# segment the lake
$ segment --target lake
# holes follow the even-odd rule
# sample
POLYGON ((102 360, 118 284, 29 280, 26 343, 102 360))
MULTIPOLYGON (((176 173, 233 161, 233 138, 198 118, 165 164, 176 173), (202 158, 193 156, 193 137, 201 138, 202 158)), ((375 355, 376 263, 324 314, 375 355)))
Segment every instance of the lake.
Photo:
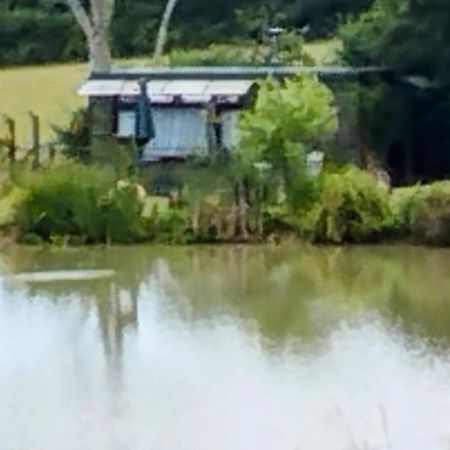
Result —
POLYGON ((354 450, 359 449, 450 450, 450 251, 399 246, 385 247, 317 248, 297 245, 274 247, 122 247, 60 250, 11 247, 0 256, 0 450, 354 450))

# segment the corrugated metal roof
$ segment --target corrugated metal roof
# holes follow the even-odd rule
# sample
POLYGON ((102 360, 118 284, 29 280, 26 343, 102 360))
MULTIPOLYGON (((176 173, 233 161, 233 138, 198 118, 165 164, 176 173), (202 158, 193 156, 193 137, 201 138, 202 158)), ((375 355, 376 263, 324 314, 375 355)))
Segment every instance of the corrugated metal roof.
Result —
MULTIPOLYGON (((84 82, 78 90, 78 94, 81 96, 105 96, 107 97, 116 95, 117 92, 122 92, 123 86, 127 83, 123 80, 90 80, 85 82, 84 82)), ((137 82, 132 83, 135 84, 137 89, 139 88, 137 82)))
POLYGON ((342 79, 359 77, 360 75, 381 74, 393 72, 391 69, 384 67, 359 67, 335 66, 316 66, 312 67, 304 66, 228 66, 198 67, 186 67, 114 68, 111 71, 103 73, 96 73, 91 76, 92 79, 137 79, 143 77, 150 79, 168 79, 172 80, 179 79, 256 79, 269 76, 281 77, 285 77, 303 73, 316 75, 324 79, 342 79))
MULTIPOLYGON (((157 103, 169 103, 173 101, 175 97, 179 98, 185 103, 204 103, 210 101, 212 97, 218 97, 225 101, 233 103, 238 102, 240 98, 248 93, 254 83, 252 80, 176 80, 172 81, 158 80, 153 80, 148 83, 148 95, 152 102, 157 103)), ((139 87, 137 81, 125 80, 116 80, 106 79, 104 80, 88 80, 78 89, 78 94, 82 96, 94 97, 113 96, 126 97, 139 95, 139 87)))

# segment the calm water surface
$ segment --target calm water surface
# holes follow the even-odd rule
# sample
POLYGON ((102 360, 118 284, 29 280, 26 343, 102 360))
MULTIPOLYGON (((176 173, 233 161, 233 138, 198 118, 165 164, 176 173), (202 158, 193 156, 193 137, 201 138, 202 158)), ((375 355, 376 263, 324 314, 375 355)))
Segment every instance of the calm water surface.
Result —
POLYGON ((402 247, 327 249, 292 246, 273 248, 161 248, 155 247, 67 250, 10 249, 1 256, 0 303, 0 450, 347 450, 359 449, 450 450, 450 251, 402 247), (103 278, 58 276, 42 279, 10 276, 18 273, 81 270, 114 270, 116 275, 103 278))

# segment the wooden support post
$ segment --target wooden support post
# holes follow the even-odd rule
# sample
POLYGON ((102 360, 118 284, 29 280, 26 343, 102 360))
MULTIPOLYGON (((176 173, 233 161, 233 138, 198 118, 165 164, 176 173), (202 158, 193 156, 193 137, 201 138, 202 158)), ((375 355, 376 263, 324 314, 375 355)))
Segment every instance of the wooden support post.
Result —
POLYGON ((6 134, 5 141, 8 152, 7 156, 11 163, 15 161, 16 157, 16 149, 17 151, 16 142, 16 125, 14 120, 10 117, 5 115, 4 117, 4 121, 6 128, 6 134))
POLYGON ((32 160, 32 169, 37 169, 40 164, 40 121, 38 116, 33 113, 34 112, 29 111, 28 115, 29 114, 31 122, 31 137, 32 145, 31 149, 33 157, 32 160))

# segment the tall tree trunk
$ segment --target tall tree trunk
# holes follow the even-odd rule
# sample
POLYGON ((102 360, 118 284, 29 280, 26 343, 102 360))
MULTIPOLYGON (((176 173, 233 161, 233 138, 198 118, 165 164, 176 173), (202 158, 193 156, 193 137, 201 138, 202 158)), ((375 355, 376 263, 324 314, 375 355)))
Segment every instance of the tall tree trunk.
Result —
POLYGON ((89 66, 90 72, 107 72, 111 69, 112 63, 111 53, 107 37, 105 32, 100 30, 93 34, 92 38, 88 40, 89 56, 89 66))
POLYGON ((90 0, 89 9, 85 8, 80 0, 65 0, 82 30, 86 38, 89 51, 89 67, 92 72, 110 71, 112 63, 109 41, 109 30, 112 18, 114 12, 115 0, 90 0))
POLYGON ((165 47, 167 42, 168 31, 171 19, 175 8, 179 0, 167 0, 166 7, 162 18, 158 33, 154 54, 154 59, 157 60, 161 58, 164 52, 165 47))

